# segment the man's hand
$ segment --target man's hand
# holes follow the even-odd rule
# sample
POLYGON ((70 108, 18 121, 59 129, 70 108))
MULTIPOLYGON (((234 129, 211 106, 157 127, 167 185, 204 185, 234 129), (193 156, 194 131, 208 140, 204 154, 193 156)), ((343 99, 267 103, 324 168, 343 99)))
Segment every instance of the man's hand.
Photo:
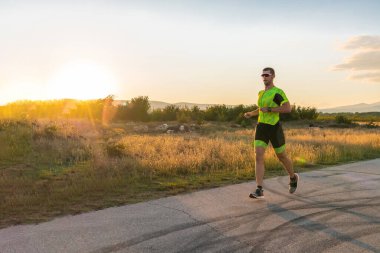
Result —
POLYGON ((263 107, 259 109, 261 110, 259 111, 263 111, 261 112, 265 113, 269 112, 269 108, 267 107, 263 107))
POLYGON ((250 118, 254 116, 257 116, 259 113, 259 109, 256 109, 256 110, 244 113, 244 117, 246 118, 250 118))

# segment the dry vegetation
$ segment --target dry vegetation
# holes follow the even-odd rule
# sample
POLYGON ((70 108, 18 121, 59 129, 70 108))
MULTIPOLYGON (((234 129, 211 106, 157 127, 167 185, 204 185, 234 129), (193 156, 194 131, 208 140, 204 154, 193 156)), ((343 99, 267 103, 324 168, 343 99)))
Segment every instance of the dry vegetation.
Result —
MULTIPOLYGON (((206 125, 198 132, 171 135, 165 134, 135 134, 129 125, 122 124, 105 127, 86 121, 53 121, 0 120, 0 227, 21 223, 42 221, 58 215, 77 213, 127 203, 131 203, 187 191, 254 179, 254 151, 251 145, 254 129, 233 129, 225 125, 206 125)), ((300 127, 296 128, 286 125, 287 149, 294 161, 298 171, 313 169, 324 165, 380 157, 380 130, 360 128, 350 129, 327 129, 300 127)), ((266 157, 267 176, 285 175, 276 159, 272 149, 268 149, 266 157)))

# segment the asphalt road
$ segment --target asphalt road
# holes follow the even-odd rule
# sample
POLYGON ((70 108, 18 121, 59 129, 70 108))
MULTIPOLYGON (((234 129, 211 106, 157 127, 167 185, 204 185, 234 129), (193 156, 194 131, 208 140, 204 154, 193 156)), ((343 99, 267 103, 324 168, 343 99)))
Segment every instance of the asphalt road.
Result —
POLYGON ((0 252, 50 252, 83 252, 98 253, 133 252, 293 252, 380 252, 380 159, 358 162, 300 174, 301 178, 299 189, 294 195, 287 193, 288 177, 271 178, 265 181, 265 200, 256 200, 248 198, 248 194, 253 190, 255 183, 251 182, 175 196, 142 203, 107 209, 79 215, 57 218, 49 222, 33 225, 25 225, 15 226, 0 230, 0 252))

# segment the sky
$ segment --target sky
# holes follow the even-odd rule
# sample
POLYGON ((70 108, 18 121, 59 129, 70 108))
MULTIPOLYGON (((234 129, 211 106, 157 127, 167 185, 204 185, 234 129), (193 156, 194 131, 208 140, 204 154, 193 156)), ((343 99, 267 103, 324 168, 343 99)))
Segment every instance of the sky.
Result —
POLYGON ((0 0, 0 105, 17 100, 38 100, 67 98, 84 99, 102 98, 112 94, 117 99, 129 99, 139 96, 148 96, 150 100, 169 102, 189 102, 207 104, 257 104, 257 94, 264 86, 260 76, 262 69, 269 66, 276 70, 275 85, 284 90, 292 104, 322 108, 361 103, 374 103, 380 101, 380 17, 380 1, 323 0, 319 1, 292 0, 288 1, 222 0, 162 0, 54 1, 10 1, 0 0))

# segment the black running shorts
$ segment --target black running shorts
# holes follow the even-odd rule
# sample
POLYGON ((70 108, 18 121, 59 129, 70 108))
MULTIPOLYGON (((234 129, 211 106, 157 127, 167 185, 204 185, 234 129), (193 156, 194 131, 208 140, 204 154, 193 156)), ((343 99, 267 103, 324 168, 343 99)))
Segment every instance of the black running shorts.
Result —
POLYGON ((283 130, 280 122, 279 122, 274 125, 267 124, 263 123, 259 123, 256 127, 255 136, 254 146, 257 147, 262 147, 266 148, 268 146, 269 142, 270 141, 276 153, 282 153, 285 149, 285 138, 283 130))

